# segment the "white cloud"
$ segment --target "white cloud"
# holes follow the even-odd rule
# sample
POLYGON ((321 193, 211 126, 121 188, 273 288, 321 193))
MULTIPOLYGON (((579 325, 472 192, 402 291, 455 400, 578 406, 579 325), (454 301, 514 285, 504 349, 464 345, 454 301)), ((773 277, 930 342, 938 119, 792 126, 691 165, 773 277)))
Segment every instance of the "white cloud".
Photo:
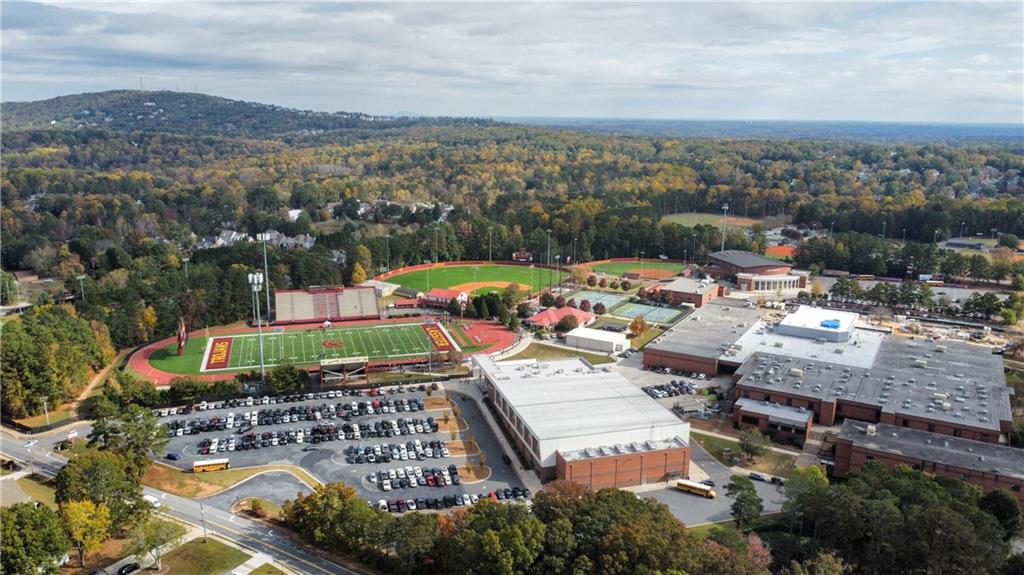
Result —
POLYGON ((713 4, 275 4, 147 2, 122 4, 61 2, 52 4, 4 4, 4 99, 31 99, 78 91, 133 87, 142 76, 148 88, 172 88, 198 84, 202 92, 306 108, 387 113, 406 109, 428 114, 827 119, 1000 122, 1022 122, 1022 10, 1020 4, 731 3, 713 4))

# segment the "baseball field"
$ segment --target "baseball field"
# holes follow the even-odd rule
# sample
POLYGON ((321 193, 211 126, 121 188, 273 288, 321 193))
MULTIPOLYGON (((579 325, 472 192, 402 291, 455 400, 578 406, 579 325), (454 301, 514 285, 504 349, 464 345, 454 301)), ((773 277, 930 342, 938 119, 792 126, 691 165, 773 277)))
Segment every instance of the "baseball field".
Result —
MULTIPOLYGON (((676 223, 685 226, 691 227, 701 224, 716 226, 721 226, 722 222, 722 213, 707 213, 685 212, 681 213, 671 214, 663 216, 662 221, 676 223)), ((730 227, 738 227, 747 228, 759 223, 760 219, 731 215, 727 217, 726 225, 730 227)))
POLYGON ((565 271, 561 272, 536 267, 496 264, 481 264, 458 266, 439 266, 411 271, 390 276, 385 280, 417 291, 426 292, 433 288, 446 288, 475 293, 485 293, 489 291, 503 289, 511 283, 517 284, 521 290, 537 291, 548 286, 549 282, 556 283, 568 275, 565 271))

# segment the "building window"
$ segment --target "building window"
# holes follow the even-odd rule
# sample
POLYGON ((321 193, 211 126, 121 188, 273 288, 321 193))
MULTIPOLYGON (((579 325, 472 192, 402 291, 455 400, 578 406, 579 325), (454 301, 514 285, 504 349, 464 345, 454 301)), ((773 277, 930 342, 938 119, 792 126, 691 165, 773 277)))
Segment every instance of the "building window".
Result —
POLYGON ((867 455, 866 458, 868 460, 874 460, 874 456, 872 455, 867 455))
POLYGON ((928 424, 927 429, 928 432, 933 432, 935 431, 935 427, 934 424, 928 424))
POLYGON ((786 400, 786 405, 788 406, 792 406, 792 399, 787 397, 786 400))
POLYGON ((961 474, 960 478, 964 481, 968 481, 968 479, 969 479, 967 474, 961 474))
POLYGON ((984 442, 988 442, 989 440, 989 435, 986 433, 984 433, 980 435, 980 440, 984 442))
POLYGON ((1020 492, 1021 488, 1021 486, 1020 484, 1016 484, 1016 485, 1011 486, 1011 491, 1016 492, 1020 492))
POLYGON ((741 417, 741 421, 746 424, 753 425, 759 425, 759 420, 755 417, 744 415, 741 417))
POLYGON ((954 431, 953 435, 956 437, 962 437, 962 430, 958 429, 954 429, 954 431))

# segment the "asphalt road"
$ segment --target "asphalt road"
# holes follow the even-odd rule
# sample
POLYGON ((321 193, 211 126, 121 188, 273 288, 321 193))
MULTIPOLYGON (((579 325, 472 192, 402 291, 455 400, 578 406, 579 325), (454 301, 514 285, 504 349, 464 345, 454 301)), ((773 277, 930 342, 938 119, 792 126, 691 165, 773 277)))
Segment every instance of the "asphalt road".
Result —
MULTIPOLYGON (((299 573, 310 574, 325 574, 358 575, 355 571, 342 567, 306 550, 288 538, 283 531, 233 515, 226 511, 203 503, 146 487, 144 492, 161 500, 163 512, 172 517, 197 525, 205 525, 209 532, 230 540, 254 552, 262 552, 299 573)), ((30 450, 36 473, 48 476, 55 476, 66 462, 65 458, 51 452, 53 444, 63 439, 66 435, 60 434, 41 439, 29 448, 25 447, 26 442, 0 431, 0 450, 5 456, 27 463, 30 459, 30 450)), ((79 428, 79 433, 83 436, 89 433, 87 429, 79 428)))
MULTIPOLYGON (((732 519, 730 508, 732 500, 725 496, 725 486, 730 480, 732 473, 729 468, 721 464, 707 453, 697 442, 691 441, 691 460, 703 469, 715 481, 717 496, 713 499, 707 499, 672 489, 664 489, 640 493, 640 497, 652 497, 667 505, 674 516, 688 526, 724 521, 732 519)), ((781 510, 783 495, 781 488, 769 483, 755 481, 754 485, 764 504, 764 513, 773 513, 781 510)))

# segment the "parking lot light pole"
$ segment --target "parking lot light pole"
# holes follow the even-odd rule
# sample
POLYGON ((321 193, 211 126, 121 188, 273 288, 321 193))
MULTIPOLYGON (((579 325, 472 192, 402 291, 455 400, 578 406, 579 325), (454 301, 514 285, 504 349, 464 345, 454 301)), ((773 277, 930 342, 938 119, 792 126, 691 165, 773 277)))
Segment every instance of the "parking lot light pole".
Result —
POLYGON ((260 362, 261 384, 265 386, 265 378, 264 347, 261 316, 260 311, 259 298, 258 296, 263 286, 264 278, 262 272, 256 272, 248 275, 249 282, 251 286, 255 298, 256 310, 256 318, 258 330, 258 336, 260 352, 260 362))
POLYGON ((80 296, 84 304, 85 300, 85 296, 84 287, 83 281, 86 276, 84 274, 82 275, 78 275, 77 278, 78 282, 79 280, 80 288, 80 296))

